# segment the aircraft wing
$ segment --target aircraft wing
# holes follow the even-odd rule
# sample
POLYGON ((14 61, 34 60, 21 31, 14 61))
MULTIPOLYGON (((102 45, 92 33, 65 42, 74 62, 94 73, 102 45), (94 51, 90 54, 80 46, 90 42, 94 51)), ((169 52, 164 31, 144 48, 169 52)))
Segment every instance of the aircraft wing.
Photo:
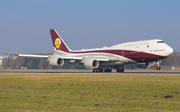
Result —
POLYGON ((4 54, 17 56, 24 57, 29 57, 44 58, 50 58, 48 60, 54 57, 58 57, 66 60, 83 60, 90 59, 94 59, 98 61, 115 61, 119 60, 119 58, 115 58, 103 57, 77 57, 63 56, 57 56, 51 55, 37 54, 18 54, 4 53, 4 54))
POLYGON ((48 55, 34 54, 14 54, 8 53, 4 53, 4 54, 17 56, 26 57, 31 57, 44 58, 48 58, 52 55, 48 55))
POLYGON ((63 58, 61 59, 70 60, 78 60, 82 61, 88 59, 93 59, 99 61, 109 61, 112 59, 106 58, 102 57, 104 58, 100 57, 77 57, 63 56, 53 56, 53 55, 48 58, 50 59, 54 57, 63 58))
POLYGON ((50 55, 38 54, 14 54, 8 53, 4 53, 4 54, 16 56, 25 57, 30 57, 43 58, 47 58, 52 59, 50 58, 56 57, 68 60, 81 60, 84 58, 82 57, 73 57, 59 56, 50 55))

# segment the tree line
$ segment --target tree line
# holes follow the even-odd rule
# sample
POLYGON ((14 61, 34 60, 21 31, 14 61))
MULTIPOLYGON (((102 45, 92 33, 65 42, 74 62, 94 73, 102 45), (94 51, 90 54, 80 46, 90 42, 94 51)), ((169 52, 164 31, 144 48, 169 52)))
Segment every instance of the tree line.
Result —
MULTIPOLYGON (((7 56, 3 58, 2 63, 2 68, 5 69, 19 69, 23 68, 32 69, 78 69, 78 67, 72 64, 66 63, 62 66, 61 67, 53 66, 49 65, 49 63, 46 59, 42 58, 37 58, 23 57, 11 56, 7 56)), ((180 52, 176 52, 176 51, 167 58, 163 59, 162 58, 160 65, 163 66, 167 66, 174 67, 178 68, 180 65, 180 52)), ((136 65, 132 64, 128 65, 126 65, 125 68, 134 69, 139 68, 136 65)))
POLYGON ((38 58, 24 57, 20 57, 8 56, 4 58, 3 57, 2 64, 2 68, 5 69, 25 69, 23 68, 32 69, 76 69, 75 65, 71 65, 67 63, 66 62, 63 66, 59 67, 61 66, 51 66, 47 60, 43 58, 38 58))

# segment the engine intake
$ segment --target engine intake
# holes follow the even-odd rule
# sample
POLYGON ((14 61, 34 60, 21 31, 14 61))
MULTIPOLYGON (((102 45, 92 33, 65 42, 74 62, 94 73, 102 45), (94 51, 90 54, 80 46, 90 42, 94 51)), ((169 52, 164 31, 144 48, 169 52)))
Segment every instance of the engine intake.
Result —
POLYGON ((61 58, 56 57, 51 59, 50 58, 49 64, 55 66, 62 66, 64 64, 64 60, 61 58))
POLYGON ((92 69, 100 67, 99 66, 99 62, 97 60, 91 59, 89 59, 84 62, 84 66, 88 69, 92 69))

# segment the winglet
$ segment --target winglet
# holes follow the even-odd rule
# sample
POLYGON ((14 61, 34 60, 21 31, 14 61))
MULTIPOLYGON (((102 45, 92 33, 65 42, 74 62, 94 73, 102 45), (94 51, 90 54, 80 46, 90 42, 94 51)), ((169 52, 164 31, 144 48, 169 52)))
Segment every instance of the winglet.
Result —
POLYGON ((65 52, 69 52, 70 50, 68 47, 59 35, 56 31, 55 29, 50 29, 51 38, 52 38, 53 45, 56 51, 57 50, 64 51, 65 52))

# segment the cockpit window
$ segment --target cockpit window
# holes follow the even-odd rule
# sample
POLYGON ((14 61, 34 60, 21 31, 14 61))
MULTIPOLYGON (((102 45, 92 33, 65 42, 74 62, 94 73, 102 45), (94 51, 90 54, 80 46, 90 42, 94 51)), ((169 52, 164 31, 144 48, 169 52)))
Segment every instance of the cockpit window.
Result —
POLYGON ((157 41, 157 43, 164 43, 164 41, 157 41))

